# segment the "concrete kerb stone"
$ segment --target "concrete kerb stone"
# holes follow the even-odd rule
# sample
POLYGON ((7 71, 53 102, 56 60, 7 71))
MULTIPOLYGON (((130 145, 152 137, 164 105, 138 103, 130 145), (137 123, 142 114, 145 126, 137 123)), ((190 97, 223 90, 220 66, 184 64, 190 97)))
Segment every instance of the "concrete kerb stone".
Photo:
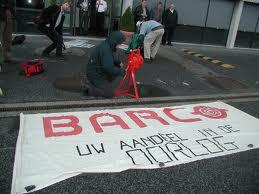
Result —
POLYGON ((254 98, 259 98, 259 92, 245 92, 243 93, 222 94, 210 95, 204 95, 188 96, 154 97, 150 98, 130 99, 107 99, 99 100, 77 101, 69 101, 47 102, 41 102, 25 103, 3 104, 0 105, 0 112, 16 111, 47 110, 60 109, 60 110, 76 108, 102 107, 126 106, 142 105, 159 104, 164 104, 180 102, 191 103, 191 102, 212 101, 222 100, 229 99, 254 98))

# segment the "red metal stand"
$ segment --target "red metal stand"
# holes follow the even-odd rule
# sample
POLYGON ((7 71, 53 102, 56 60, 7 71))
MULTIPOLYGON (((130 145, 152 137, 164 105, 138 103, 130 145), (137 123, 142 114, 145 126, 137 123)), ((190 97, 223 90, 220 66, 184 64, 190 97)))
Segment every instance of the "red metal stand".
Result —
POLYGON ((140 49, 135 49, 137 50, 131 50, 129 55, 128 58, 128 63, 125 74, 122 80, 116 90, 115 95, 127 95, 137 99, 140 97, 139 94, 135 76, 135 72, 141 67, 144 61, 144 60, 141 54, 140 53, 140 49), (132 85, 134 86, 134 90, 135 94, 128 93, 132 85), (123 90, 121 89, 125 86, 126 89, 123 90))

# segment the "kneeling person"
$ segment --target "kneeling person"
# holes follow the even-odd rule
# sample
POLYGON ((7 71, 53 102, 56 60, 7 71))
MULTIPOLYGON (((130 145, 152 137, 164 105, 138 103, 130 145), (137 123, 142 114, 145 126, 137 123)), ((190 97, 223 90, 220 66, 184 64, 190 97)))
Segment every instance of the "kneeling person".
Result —
POLYGON ((85 82, 86 88, 88 91, 88 95, 98 96, 102 96, 108 98, 114 97, 115 88, 114 86, 116 78, 124 75, 124 70, 120 61, 115 59, 114 58, 113 53, 116 52, 116 47, 120 44, 126 40, 125 36, 121 32, 117 31, 111 33, 108 38, 99 45, 96 48, 90 57, 87 68, 87 81, 85 82))
POLYGON ((54 85, 56 88, 68 91, 79 91, 84 93, 84 95, 99 97, 111 98, 114 96, 115 90, 119 83, 120 79, 116 79, 123 76, 124 76, 125 71, 124 71, 122 63, 114 58, 113 54, 116 50, 117 45, 118 45, 125 41, 125 36, 120 32, 112 32, 107 39, 100 44, 95 49, 91 54, 88 62, 86 75, 81 77, 72 77, 60 78, 54 81, 54 85))

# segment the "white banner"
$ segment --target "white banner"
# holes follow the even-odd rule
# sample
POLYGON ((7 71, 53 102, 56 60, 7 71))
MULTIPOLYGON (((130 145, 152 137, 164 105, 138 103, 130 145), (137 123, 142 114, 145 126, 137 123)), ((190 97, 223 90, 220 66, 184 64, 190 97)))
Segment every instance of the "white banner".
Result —
POLYGON ((38 190, 55 183, 81 173, 98 172, 118 172, 129 169, 142 169, 167 167, 208 158, 216 157, 257 148, 259 144, 259 120, 237 109, 222 102, 196 104, 174 107, 152 108, 136 108, 113 110, 92 111, 26 115, 20 114, 20 129, 17 142, 12 187, 12 193, 23 193, 38 190))

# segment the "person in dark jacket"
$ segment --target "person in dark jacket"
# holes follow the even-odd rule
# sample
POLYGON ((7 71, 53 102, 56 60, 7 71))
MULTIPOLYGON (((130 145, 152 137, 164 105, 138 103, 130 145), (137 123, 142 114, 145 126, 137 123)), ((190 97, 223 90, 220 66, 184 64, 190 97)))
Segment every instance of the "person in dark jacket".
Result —
POLYGON ((12 62, 11 52, 12 38, 13 23, 14 13, 13 5, 11 0, 0 0, 0 43, 1 41, 0 50, 0 64, 11 62, 12 62))
POLYGON ((115 31, 110 34, 108 38, 95 48, 95 49, 91 54, 88 63, 86 76, 81 77, 65 78, 59 78, 54 82, 54 86, 59 89, 70 91, 80 91, 84 93, 84 95, 99 97, 111 98, 114 96, 115 90, 119 83, 120 79, 116 79, 124 75, 125 71, 121 62, 112 55, 116 52, 116 47, 120 44, 125 41, 126 37, 119 31, 115 31))
POLYGON ((69 10, 70 6, 70 0, 64 0, 62 5, 60 6, 56 5, 52 5, 47 8, 45 8, 42 12, 40 16, 37 20, 38 29, 52 40, 53 43, 49 46, 42 52, 42 56, 49 56, 49 54, 52 50, 56 49, 56 56, 60 57, 61 55, 62 57, 63 37, 63 32, 62 34, 63 29, 63 25, 65 18, 64 12, 69 10))
MULTIPOLYGON (((150 20, 150 12, 148 8, 147 7, 147 0, 142 0, 140 5, 135 8, 134 13, 134 17, 135 27, 137 23, 139 21, 146 21, 150 20)), ((135 31, 137 30, 136 28, 135 31)))
POLYGON ((88 31, 88 27, 90 14, 90 0, 78 0, 77 5, 77 6, 79 9, 79 26, 80 34, 83 35, 87 35, 88 31))
POLYGON ((178 14, 175 8, 174 4, 170 4, 169 8, 165 10, 164 14, 163 12, 163 17, 162 24, 163 24, 165 28, 165 32, 162 39, 162 44, 165 45, 167 40, 167 45, 173 46, 171 42, 173 38, 174 34, 178 21, 178 14))
POLYGON ((108 38, 99 45, 96 48, 90 57, 87 68, 87 80, 89 81, 88 85, 88 94, 94 96, 102 96, 108 98, 110 98, 114 96, 115 89, 114 84, 115 81, 118 76, 124 76, 124 71, 122 63, 117 59, 114 58, 113 53, 116 52, 116 47, 120 44, 125 41, 126 37, 119 31, 115 31, 110 34, 108 38))

